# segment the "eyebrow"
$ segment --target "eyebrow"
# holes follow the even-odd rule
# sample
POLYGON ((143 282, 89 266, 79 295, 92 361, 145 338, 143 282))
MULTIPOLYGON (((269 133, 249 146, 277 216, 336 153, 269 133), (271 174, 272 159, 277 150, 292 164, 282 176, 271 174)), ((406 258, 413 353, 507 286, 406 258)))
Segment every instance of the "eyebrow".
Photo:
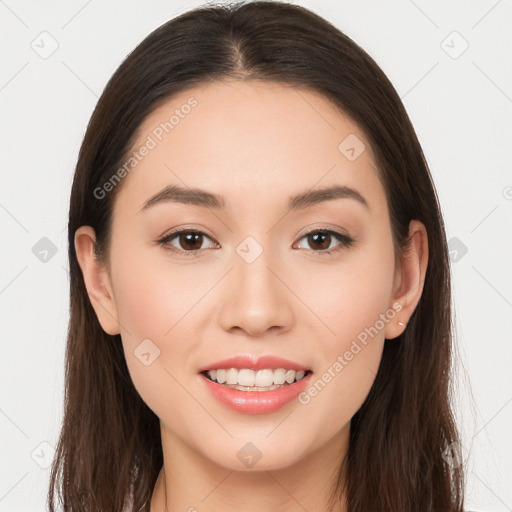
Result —
MULTIPOLYGON (((146 201, 141 209, 141 212, 153 206, 158 204, 171 202, 185 204, 190 204, 203 207, 215 209, 224 209, 226 204, 222 196, 197 188, 184 188, 177 185, 169 185, 154 195, 146 201)), ((358 191, 350 187, 339 185, 335 185, 319 189, 306 191, 289 198, 288 205, 288 211, 301 210, 326 201, 345 198, 351 199, 355 200, 368 208, 368 203, 358 191)))

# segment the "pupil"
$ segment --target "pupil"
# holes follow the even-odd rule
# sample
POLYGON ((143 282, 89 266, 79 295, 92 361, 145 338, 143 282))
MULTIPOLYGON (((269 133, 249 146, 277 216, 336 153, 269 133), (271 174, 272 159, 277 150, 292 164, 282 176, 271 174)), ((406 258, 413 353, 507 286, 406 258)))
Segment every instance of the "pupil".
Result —
POLYGON ((330 243, 330 235, 326 233, 316 233, 318 234, 310 235, 310 238, 314 239, 316 241, 312 245, 316 244, 318 248, 322 250, 322 249, 326 249, 329 247, 330 243), (327 243, 325 243, 326 241, 327 239, 327 243), (318 246, 319 244, 320 246, 319 248, 318 246))
MULTIPOLYGON (((188 248, 194 250, 196 250, 200 248, 202 244, 201 235, 197 233, 188 233, 181 236, 184 237, 185 241, 184 248, 188 248), (198 239, 200 241, 199 242, 198 246, 193 246, 198 244, 197 243, 198 239)), ((182 240, 183 242, 183 237, 182 240)))

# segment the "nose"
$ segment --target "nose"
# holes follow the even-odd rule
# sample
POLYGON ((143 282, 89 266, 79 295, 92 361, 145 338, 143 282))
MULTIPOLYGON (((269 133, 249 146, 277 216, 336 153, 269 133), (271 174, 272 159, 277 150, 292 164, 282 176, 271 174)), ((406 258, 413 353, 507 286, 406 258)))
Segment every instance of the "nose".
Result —
POLYGON ((236 253, 234 257, 234 267, 225 280, 221 298, 220 317, 220 322, 223 329, 230 332, 241 331, 252 337, 259 337, 271 332, 285 332, 291 328, 294 318, 293 303, 293 295, 286 286, 286 279, 275 260, 271 262, 268 256, 269 251, 264 251, 253 263, 248 263, 236 253))

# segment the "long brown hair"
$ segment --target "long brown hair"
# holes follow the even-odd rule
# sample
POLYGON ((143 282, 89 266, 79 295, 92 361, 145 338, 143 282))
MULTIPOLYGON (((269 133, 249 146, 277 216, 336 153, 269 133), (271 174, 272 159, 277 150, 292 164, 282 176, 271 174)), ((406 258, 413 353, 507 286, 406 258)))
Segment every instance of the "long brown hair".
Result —
POLYGON ((219 6, 202 6, 176 17, 152 32, 122 63, 108 83, 92 115, 79 154, 71 193, 68 232, 70 280, 70 316, 66 353, 64 418, 51 475, 48 505, 53 512, 57 497, 66 511, 121 511, 128 495, 133 494, 133 510, 149 510, 149 501, 163 460, 158 417, 146 406, 134 387, 127 368, 119 335, 111 336, 102 330, 89 300, 74 248, 74 233, 81 225, 93 226, 97 236, 96 255, 101 262, 107 259, 113 206, 122 183, 100 200, 95 193, 122 165, 144 119, 163 102, 182 90, 218 79, 257 80, 295 84, 319 92, 344 111, 359 125, 369 139, 388 199, 394 244, 398 255, 406 244, 410 220, 419 219, 428 232, 429 260, 422 297, 403 334, 393 341, 386 341, 378 374, 365 402, 351 420, 349 449, 345 461, 348 469, 346 480, 340 477, 331 497, 333 508, 344 490, 350 512, 462 511, 463 507, 463 470, 459 465, 447 464, 442 451, 459 440, 451 407, 451 343, 450 272, 444 226, 430 172, 411 122, 395 89, 373 59, 339 29, 304 7, 276 2, 256 2, 219 6))

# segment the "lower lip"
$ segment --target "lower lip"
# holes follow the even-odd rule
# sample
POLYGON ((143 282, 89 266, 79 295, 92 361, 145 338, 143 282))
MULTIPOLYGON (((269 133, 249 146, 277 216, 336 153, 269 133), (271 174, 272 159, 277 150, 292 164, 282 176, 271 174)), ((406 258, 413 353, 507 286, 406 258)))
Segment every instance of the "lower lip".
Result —
POLYGON ((299 381, 270 391, 243 391, 227 387, 212 381, 205 376, 201 374, 200 375, 210 393, 222 403, 232 410, 246 414, 268 414, 276 411, 297 397, 307 386, 310 380, 311 373, 299 381))

